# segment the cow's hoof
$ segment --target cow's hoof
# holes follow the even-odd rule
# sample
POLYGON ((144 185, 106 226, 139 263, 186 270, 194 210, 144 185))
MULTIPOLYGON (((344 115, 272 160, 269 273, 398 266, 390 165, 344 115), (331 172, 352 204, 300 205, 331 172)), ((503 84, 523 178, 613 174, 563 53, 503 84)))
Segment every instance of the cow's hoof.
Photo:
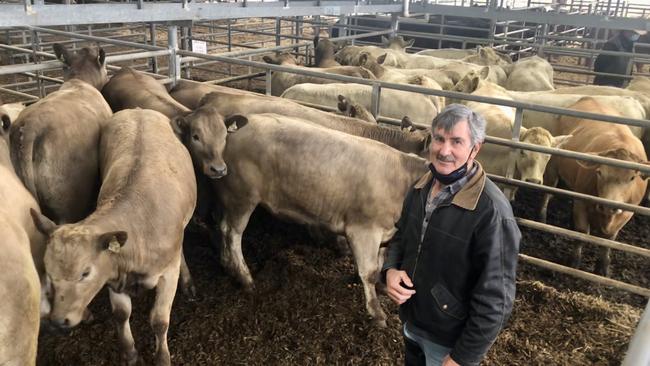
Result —
POLYGON ((599 263, 596 263, 595 272, 597 274, 604 277, 609 277, 610 275, 608 266, 603 265, 599 263))
POLYGON ((122 355, 123 365, 130 366, 136 366, 138 362, 138 358, 139 359, 137 350, 135 348, 132 350, 127 352, 122 355))
POLYGON ((378 328, 387 328, 387 323, 386 319, 373 319, 373 325, 378 328))
POLYGON ((181 289, 184 297, 190 302, 198 301, 196 288, 192 282, 189 283, 185 284, 183 284, 181 289))

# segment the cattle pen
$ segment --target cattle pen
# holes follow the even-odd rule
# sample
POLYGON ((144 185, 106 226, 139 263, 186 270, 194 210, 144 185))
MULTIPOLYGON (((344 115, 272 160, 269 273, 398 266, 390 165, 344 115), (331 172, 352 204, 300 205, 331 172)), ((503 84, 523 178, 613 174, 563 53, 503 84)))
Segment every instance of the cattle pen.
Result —
MULTIPOLYGON (((648 44, 638 43, 633 53, 607 52, 599 49, 618 29, 650 29, 648 5, 617 1, 425 1, 245 1, 236 2, 144 1, 86 3, 0 0, 0 98, 5 101, 33 103, 59 87, 63 80, 61 65, 52 51, 53 43, 63 43, 75 49, 94 44, 106 49, 109 74, 127 65, 154 77, 170 87, 185 82, 228 86, 270 95, 274 73, 296 74, 370 86, 372 93, 370 111, 382 124, 399 126, 401 121, 379 115, 382 93, 389 89, 459 100, 474 101, 516 108, 511 138, 488 137, 486 143, 510 147, 505 176, 489 175, 494 182, 521 189, 513 206, 524 235, 520 257, 520 320, 515 308, 514 320, 484 364, 605 364, 644 365, 650 360, 648 321, 650 317, 650 208, 515 179, 515 155, 525 150, 650 173, 649 165, 519 142, 525 111, 586 118, 637 127, 646 130, 646 152, 650 138, 650 121, 597 114, 537 104, 326 73, 320 71, 262 62, 262 56, 287 51, 311 64, 314 57, 314 35, 358 45, 380 44, 381 37, 399 36, 415 39, 414 51, 445 47, 472 48, 478 45, 490 46, 516 59, 536 54, 551 62, 557 87, 591 84, 593 59, 602 52, 632 57, 640 66, 633 76, 650 76, 650 57, 641 51, 648 44), (571 230, 571 203, 576 199, 635 213, 616 241, 571 230), (575 269, 563 264, 573 240, 616 250, 611 278, 590 273, 586 265, 575 269), (539 222, 534 212, 543 193, 553 194, 547 223, 539 222), (534 314, 554 305, 553 301, 560 303, 536 330, 534 314), (589 336, 589 331, 603 335, 596 340, 589 336), (543 341, 545 331, 553 336, 543 341)), ((381 303, 391 312, 390 330, 377 330, 365 324, 362 293, 350 259, 335 256, 329 244, 311 239, 302 227, 277 221, 266 212, 258 212, 247 237, 246 260, 252 262, 258 287, 253 295, 236 288, 216 266, 215 251, 204 233, 187 233, 185 248, 200 294, 195 302, 177 298, 174 306, 170 337, 172 364, 396 364, 401 356, 396 308, 384 298, 381 303), (296 292, 308 294, 306 299, 293 298, 296 292)), ((108 327, 97 321, 74 331, 70 337, 45 333, 40 339, 38 364, 115 364, 116 347, 101 337, 108 327)), ((105 299, 92 305, 98 320, 109 320, 109 307, 105 299)), ((134 330, 146 327, 146 322, 134 320, 134 330)), ((321 110, 336 110, 330 106, 317 105, 321 110)))

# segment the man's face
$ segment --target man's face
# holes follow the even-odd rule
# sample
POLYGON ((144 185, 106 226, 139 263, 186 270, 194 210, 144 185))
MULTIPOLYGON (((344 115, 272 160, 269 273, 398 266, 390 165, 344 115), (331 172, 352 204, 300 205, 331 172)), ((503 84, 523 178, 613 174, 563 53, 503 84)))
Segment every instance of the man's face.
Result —
POLYGON ((430 160, 438 172, 445 175, 450 173, 462 166, 467 160, 469 168, 473 165, 473 161, 482 144, 475 144, 473 151, 471 141, 469 125, 466 120, 462 120, 454 125, 453 129, 448 132, 441 128, 436 128, 432 133, 432 140, 430 148, 430 160))

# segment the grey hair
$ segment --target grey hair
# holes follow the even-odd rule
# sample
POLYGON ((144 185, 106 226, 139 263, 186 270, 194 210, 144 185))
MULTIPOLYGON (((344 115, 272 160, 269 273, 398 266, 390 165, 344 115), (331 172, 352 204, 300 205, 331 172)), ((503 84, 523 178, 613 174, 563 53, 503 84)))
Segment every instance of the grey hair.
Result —
POLYGON ((467 121, 469 125, 470 135, 472 146, 481 143, 485 140, 486 131, 486 122, 483 116, 473 111, 467 106, 460 104, 450 104, 441 111, 432 121, 431 130, 434 131, 439 128, 442 128, 445 132, 450 132, 458 122, 465 120, 467 121))

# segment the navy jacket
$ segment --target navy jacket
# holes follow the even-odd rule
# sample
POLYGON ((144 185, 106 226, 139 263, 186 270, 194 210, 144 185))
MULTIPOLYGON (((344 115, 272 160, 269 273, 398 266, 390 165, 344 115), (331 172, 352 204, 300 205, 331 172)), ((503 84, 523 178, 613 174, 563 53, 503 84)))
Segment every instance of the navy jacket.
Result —
POLYGON ((384 282, 386 269, 394 268, 406 271, 414 284, 417 293, 400 307, 400 318, 427 332, 425 336, 435 343, 452 348, 451 357, 462 365, 477 365, 487 352, 510 315, 514 301, 517 257, 521 235, 509 203, 497 186, 489 180, 480 166, 472 178, 453 198, 451 202, 442 204, 433 211, 422 242, 420 240, 427 196, 433 181, 431 172, 424 175, 409 192, 404 202, 401 216, 396 226, 398 230, 389 244, 388 254, 382 272, 384 282))

